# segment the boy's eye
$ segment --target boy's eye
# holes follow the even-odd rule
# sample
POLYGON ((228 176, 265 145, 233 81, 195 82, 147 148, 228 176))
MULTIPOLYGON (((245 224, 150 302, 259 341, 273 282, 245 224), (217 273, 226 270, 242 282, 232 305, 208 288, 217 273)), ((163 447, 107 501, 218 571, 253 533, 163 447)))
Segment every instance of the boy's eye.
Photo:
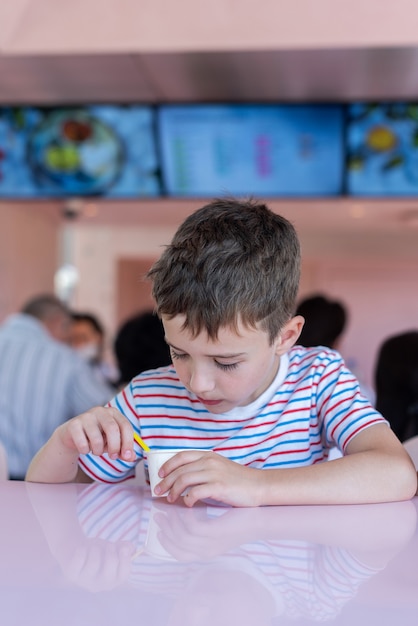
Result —
POLYGON ((177 353, 171 349, 170 352, 172 358, 175 359, 182 359, 187 357, 187 354, 183 353, 177 353))
MULTIPOLYGON (((235 363, 222 363, 218 361, 214 360, 216 367, 224 371, 230 371, 238 367, 238 363, 234 362, 235 363)), ((170 351, 172 359, 185 359, 188 357, 188 353, 178 353, 171 349, 170 351)))
POLYGON ((216 366, 225 371, 232 370, 238 367, 238 363, 221 363, 215 360, 216 366))

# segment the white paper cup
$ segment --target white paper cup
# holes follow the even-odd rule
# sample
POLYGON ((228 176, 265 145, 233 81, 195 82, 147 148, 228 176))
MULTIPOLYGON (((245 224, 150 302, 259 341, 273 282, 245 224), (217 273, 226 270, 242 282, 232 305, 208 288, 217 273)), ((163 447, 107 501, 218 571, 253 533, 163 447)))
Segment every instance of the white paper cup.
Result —
POLYGON ((147 452, 148 466, 150 484, 152 497, 161 497, 166 494, 162 494, 158 495, 154 493, 155 486, 162 480, 158 473, 162 465, 176 454, 182 450, 179 449, 168 449, 164 450, 151 450, 147 452))
POLYGON ((148 452, 147 453, 149 478, 152 497, 162 497, 167 494, 160 494, 158 495, 154 493, 155 486, 162 480, 158 474, 159 470, 163 464, 178 453, 186 450, 190 451, 190 449, 167 449, 163 450, 153 449, 148 452))

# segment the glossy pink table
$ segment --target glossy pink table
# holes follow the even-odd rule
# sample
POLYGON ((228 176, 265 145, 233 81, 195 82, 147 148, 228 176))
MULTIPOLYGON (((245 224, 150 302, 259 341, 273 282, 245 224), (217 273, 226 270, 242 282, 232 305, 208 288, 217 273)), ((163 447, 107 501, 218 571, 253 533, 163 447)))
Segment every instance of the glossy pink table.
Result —
POLYGON ((169 505, 164 499, 151 501, 149 489, 133 485, 109 486, 97 485, 39 485, 15 482, 0 482, 0 626, 97 626, 143 624, 155 626, 249 626, 302 625, 325 621, 334 624, 364 626, 415 626, 418 622, 418 560, 417 501, 381 505, 314 507, 271 507, 259 509, 234 509, 204 504, 189 510, 182 505, 169 505))

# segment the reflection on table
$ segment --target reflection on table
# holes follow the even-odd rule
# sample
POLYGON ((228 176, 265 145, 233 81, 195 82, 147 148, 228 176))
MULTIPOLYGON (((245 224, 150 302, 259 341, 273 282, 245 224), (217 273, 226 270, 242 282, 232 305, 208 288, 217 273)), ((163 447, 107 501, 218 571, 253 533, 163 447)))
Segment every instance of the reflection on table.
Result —
POLYGON ((1 533, 0 595, 5 626, 30 620, 31 626, 54 624, 104 626, 129 620, 156 626, 197 626, 303 624, 321 621, 336 624, 392 624, 394 615, 402 616, 401 624, 415 624, 418 616, 418 568, 417 501, 374 505, 297 507, 273 507, 236 509, 203 503, 189 510, 183 504, 169 505, 164 499, 152 500, 148 488, 131 485, 46 485, 0 482, 2 504, 1 533))

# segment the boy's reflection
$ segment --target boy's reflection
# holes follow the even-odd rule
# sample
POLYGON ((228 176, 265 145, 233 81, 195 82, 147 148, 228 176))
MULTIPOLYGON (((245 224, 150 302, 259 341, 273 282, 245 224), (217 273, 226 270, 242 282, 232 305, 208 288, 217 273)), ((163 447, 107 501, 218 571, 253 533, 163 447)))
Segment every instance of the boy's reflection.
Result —
POLYGON ((239 509, 201 505, 191 509, 151 500, 148 495, 133 487, 95 484, 87 485, 48 486, 27 483, 31 501, 52 552, 69 580, 91 591, 110 590, 124 585, 155 594, 156 600, 170 605, 169 624, 185 626, 230 624, 232 619, 241 625, 268 624, 279 615, 294 619, 303 617, 315 621, 332 619, 357 592, 360 585, 385 567, 389 560, 406 544, 415 530, 416 510, 411 501, 376 505, 312 507, 274 507, 239 509))

